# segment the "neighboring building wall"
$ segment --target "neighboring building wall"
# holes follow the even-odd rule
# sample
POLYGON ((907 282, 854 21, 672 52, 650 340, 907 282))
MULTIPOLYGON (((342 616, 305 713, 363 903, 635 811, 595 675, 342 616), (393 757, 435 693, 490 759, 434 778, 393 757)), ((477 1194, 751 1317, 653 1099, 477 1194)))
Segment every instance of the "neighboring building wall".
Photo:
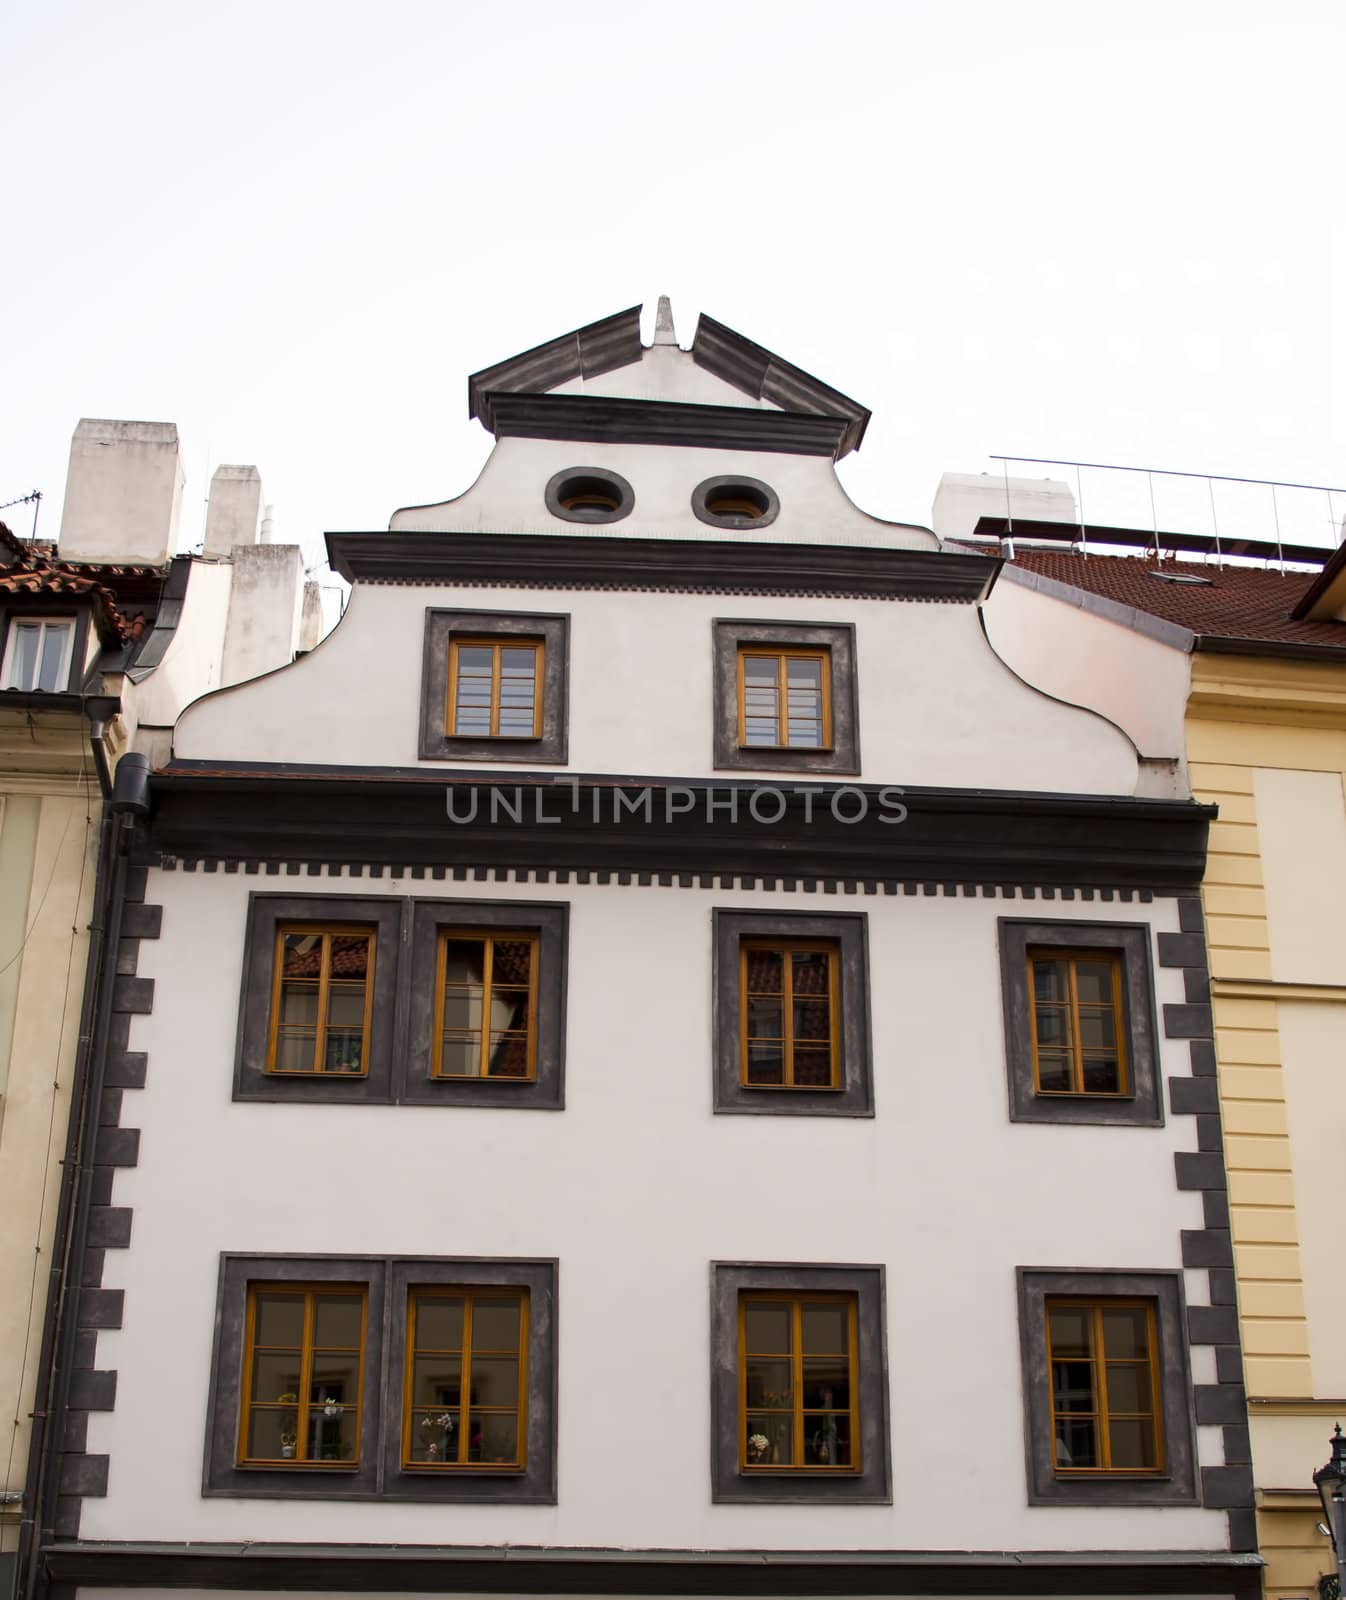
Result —
POLYGON ((255 545, 236 547, 233 552, 232 579, 221 676, 223 684, 237 683, 290 663, 298 645, 304 592, 303 558, 298 545, 255 545))
MULTIPOLYGON (((51 1260, 57 1194, 78 1036, 102 803, 80 719, 38 717, 35 726, 25 714, 0 709, 0 768, 5 772, 0 800, 0 1112, 0 1356, 0 1486, 7 1495, 23 1493, 43 1314, 51 1260)), ((0 1556, 15 1554, 18 1544, 20 1507, 0 1508, 0 1556)))
POLYGON ((1346 1306, 1339 1224, 1341 1155, 1346 1146, 1346 905, 1339 890, 1346 879, 1346 668, 1303 662, 1195 655, 1188 746, 1195 794, 1220 806, 1220 821, 1212 828, 1205 892, 1234 1241, 1267 1596, 1272 1600, 1309 1593, 1334 1563, 1329 1543, 1314 1527, 1321 1513, 1310 1475, 1326 1458, 1332 1425, 1346 1418, 1346 1306))

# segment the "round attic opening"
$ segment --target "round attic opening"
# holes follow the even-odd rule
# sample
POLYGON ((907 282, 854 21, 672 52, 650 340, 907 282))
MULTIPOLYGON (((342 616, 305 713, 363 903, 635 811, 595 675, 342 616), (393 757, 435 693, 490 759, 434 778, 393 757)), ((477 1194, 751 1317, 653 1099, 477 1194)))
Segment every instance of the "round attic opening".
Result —
POLYGON ((598 467, 577 467, 560 471, 550 479, 545 489, 545 503, 552 515, 567 521, 591 524, 616 522, 629 514, 634 505, 634 493, 628 481, 616 473, 598 467))
POLYGON ((705 480, 693 491, 691 506, 697 518, 708 525, 725 529, 752 530, 769 526, 779 514, 779 499, 769 485, 755 478, 723 476, 705 480))

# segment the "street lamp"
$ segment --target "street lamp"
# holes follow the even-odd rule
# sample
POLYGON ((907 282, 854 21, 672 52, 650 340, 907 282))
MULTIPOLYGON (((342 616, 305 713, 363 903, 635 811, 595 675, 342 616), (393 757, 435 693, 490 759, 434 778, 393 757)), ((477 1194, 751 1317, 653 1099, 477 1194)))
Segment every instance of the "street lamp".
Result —
POLYGON ((1346 1593, 1346 1437, 1343 1437, 1341 1426, 1337 1423, 1331 1441, 1332 1452, 1328 1463, 1314 1472, 1313 1479, 1323 1505, 1327 1527, 1335 1552, 1337 1567, 1338 1600, 1346 1593))

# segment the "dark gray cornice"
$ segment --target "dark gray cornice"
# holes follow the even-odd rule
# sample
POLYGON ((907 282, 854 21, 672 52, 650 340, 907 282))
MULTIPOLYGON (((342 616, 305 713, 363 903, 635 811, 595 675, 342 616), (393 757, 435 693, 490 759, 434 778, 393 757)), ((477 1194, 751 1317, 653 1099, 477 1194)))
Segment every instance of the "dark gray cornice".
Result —
POLYGON ((639 323, 641 309, 638 305, 561 336, 471 375, 468 381, 469 417, 481 416, 489 428, 483 409, 484 398, 491 392, 544 391, 578 377, 588 378, 640 361, 642 354, 639 323))
POLYGON ((874 547, 766 543, 747 540, 672 540, 580 534, 548 535, 411 531, 327 533, 330 564, 347 581, 499 585, 526 588, 633 589, 660 592, 739 593, 753 595, 813 595, 974 603, 988 594, 1002 563, 992 556, 874 547))
POLYGON ((845 453, 851 426, 845 417, 727 405, 722 406, 586 394, 522 393, 487 392, 480 399, 480 417, 486 427, 499 438, 520 437, 614 444, 644 443, 671 446, 820 456, 835 460, 845 453))
POLYGON ((1208 825, 1216 808, 1181 801, 805 782, 765 775, 758 782, 595 775, 178 762, 152 779, 153 812, 141 859, 222 862, 390 864, 417 870, 595 871, 692 881, 703 875, 729 875, 832 892, 842 883, 895 893, 907 885, 1014 886, 1151 893, 1191 891, 1203 875, 1208 825))
POLYGON ((845 418, 846 426, 837 453, 838 458, 860 447, 871 413, 849 397, 704 314, 700 315, 691 350, 695 362, 755 398, 765 398, 789 412, 815 413, 828 417, 845 418))
POLYGON ((42 1551, 49 1575, 57 1584, 248 1589, 583 1595, 865 1596, 874 1595, 1231 1595, 1248 1600, 1259 1594, 1262 1561, 1257 1555, 1214 1551, 974 1551, 730 1550, 692 1551, 330 1544, 205 1543, 108 1543, 75 1541, 50 1544, 42 1551))

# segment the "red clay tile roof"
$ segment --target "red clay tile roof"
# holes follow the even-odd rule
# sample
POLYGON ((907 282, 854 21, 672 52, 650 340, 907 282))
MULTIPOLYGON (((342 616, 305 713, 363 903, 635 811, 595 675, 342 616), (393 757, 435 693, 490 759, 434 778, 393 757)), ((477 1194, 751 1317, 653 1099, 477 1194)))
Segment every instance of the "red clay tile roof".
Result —
POLYGON ((1313 571, 1281 572, 1263 567, 1227 565, 1221 568, 1203 563, 1168 560, 1159 563, 1151 556, 1082 555, 1077 552, 1017 548, 1012 565, 1089 592, 1187 628, 1207 641, 1207 648, 1217 648, 1216 639, 1252 640, 1291 645, 1325 647, 1346 651, 1346 622, 1295 621, 1290 613, 1319 575, 1313 571), (1209 579, 1209 584, 1170 583, 1152 575, 1157 569, 1174 575, 1209 579))
POLYGON ((130 614, 113 586, 119 586, 143 602, 148 584, 156 593, 161 574, 158 568, 146 566, 60 562, 53 545, 16 539, 3 524, 0 528, 0 594, 92 598, 104 637, 123 643, 139 638, 150 622, 143 610, 130 614))

